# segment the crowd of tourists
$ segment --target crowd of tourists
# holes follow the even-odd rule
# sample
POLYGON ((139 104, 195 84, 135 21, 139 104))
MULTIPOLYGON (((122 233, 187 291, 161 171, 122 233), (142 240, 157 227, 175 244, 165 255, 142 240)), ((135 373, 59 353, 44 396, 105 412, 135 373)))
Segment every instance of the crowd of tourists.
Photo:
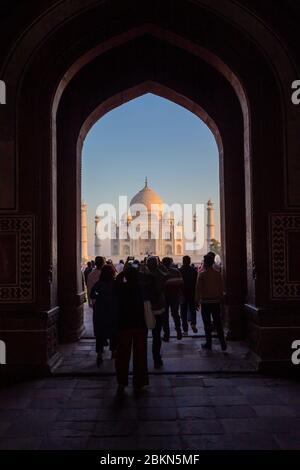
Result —
POLYGON ((193 333, 197 333, 197 311, 200 307, 205 333, 206 341, 201 348, 208 350, 212 350, 212 330, 216 330, 223 351, 227 349, 221 317, 221 307, 223 295, 223 286, 221 273, 215 264, 215 255, 211 251, 204 257, 202 265, 198 269, 192 264, 190 256, 184 256, 180 268, 175 265, 172 258, 166 257, 161 260, 155 256, 150 256, 140 261, 129 256, 125 263, 122 259, 115 265, 111 260, 98 256, 94 262, 88 262, 83 274, 87 289, 88 301, 93 310, 93 323, 96 342, 97 364, 99 368, 102 364, 104 348, 108 345, 111 352, 111 358, 115 360, 115 365, 118 383, 118 392, 122 393, 128 384, 129 365, 132 352, 133 359, 133 387, 139 390, 148 384, 147 349, 148 330, 152 330, 152 353, 155 369, 164 367, 161 352, 162 341, 170 342, 170 313, 173 320, 178 341, 188 334, 189 325, 193 333))

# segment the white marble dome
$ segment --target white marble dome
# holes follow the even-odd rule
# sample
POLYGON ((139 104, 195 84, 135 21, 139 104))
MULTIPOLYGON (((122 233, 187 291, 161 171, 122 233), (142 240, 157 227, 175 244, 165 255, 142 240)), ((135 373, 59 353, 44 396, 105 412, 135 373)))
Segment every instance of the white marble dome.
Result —
POLYGON ((130 207, 137 204, 142 204, 146 207, 149 212, 151 211, 151 206, 154 204, 159 205, 161 209, 161 207, 164 203, 161 197, 151 188, 148 185, 147 179, 146 179, 144 188, 137 193, 131 200, 130 203, 130 207))

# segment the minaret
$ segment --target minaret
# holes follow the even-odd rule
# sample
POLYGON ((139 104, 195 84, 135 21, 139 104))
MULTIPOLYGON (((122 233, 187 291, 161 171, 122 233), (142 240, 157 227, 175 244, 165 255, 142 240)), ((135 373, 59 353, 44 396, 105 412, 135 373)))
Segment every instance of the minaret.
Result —
POLYGON ((87 225, 87 204, 84 202, 82 202, 81 207, 81 241, 82 257, 82 261, 86 263, 88 260, 88 246, 87 225))
POLYGON ((197 249, 196 243, 197 237, 197 218, 196 213, 194 213, 193 218, 193 230, 194 236, 193 241, 194 245, 193 254, 196 255, 198 250, 197 249))
POLYGON ((207 241, 206 239, 207 245, 207 252, 211 251, 211 241, 216 238, 215 237, 215 224, 214 205, 211 199, 207 202, 207 241))
POLYGON ((99 216, 95 216, 95 241, 94 246, 95 252, 94 256, 101 256, 101 241, 99 237, 97 235, 97 226, 100 221, 100 217, 99 216))

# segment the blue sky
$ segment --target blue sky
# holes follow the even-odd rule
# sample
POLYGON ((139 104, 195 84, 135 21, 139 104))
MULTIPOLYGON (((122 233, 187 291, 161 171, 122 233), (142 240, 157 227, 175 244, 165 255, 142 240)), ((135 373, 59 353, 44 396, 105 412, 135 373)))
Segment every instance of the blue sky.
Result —
POLYGON ((217 145, 211 131, 197 116, 168 100, 149 93, 116 108, 101 118, 92 128, 88 134, 84 143, 82 158, 82 197, 88 205, 88 225, 89 253, 93 255, 94 218, 97 206, 101 203, 117 204, 119 195, 127 195, 129 201, 144 185, 145 176, 148 176, 148 184, 161 196, 165 203, 206 203, 210 197, 216 205, 216 236, 219 236, 219 158, 217 145))

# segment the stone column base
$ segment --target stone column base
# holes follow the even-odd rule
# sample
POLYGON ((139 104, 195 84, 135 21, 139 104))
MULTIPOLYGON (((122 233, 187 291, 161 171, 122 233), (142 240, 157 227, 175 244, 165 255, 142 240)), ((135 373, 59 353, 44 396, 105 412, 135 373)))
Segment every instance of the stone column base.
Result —
POLYGON ((291 344, 296 340, 300 340, 300 332, 299 313, 295 312, 295 316, 290 312, 265 310, 246 305, 245 307, 248 315, 247 330, 247 336, 251 350, 257 355, 259 371, 268 372, 284 373, 300 375, 300 365, 294 365, 292 362, 292 355, 294 351, 291 344))
POLYGON ((59 312, 58 306, 50 311, 37 313, 31 312, 2 312, 0 315, 0 339, 6 344, 6 364, 0 366, 1 377, 16 380, 26 377, 36 377, 50 375, 53 368, 57 365, 61 358, 57 348, 57 323, 59 312))
POLYGON ((224 310, 225 310, 224 314, 225 318, 225 325, 228 327, 227 340, 232 341, 240 341, 246 339, 246 321, 244 305, 225 305, 224 310))
POLYGON ((59 365, 62 360, 62 355, 58 352, 51 357, 51 359, 44 364, 11 364, 1 365, 0 368, 1 373, 0 376, 0 383, 9 383, 19 381, 26 379, 34 379, 43 377, 47 377, 51 376, 54 369, 59 365))

